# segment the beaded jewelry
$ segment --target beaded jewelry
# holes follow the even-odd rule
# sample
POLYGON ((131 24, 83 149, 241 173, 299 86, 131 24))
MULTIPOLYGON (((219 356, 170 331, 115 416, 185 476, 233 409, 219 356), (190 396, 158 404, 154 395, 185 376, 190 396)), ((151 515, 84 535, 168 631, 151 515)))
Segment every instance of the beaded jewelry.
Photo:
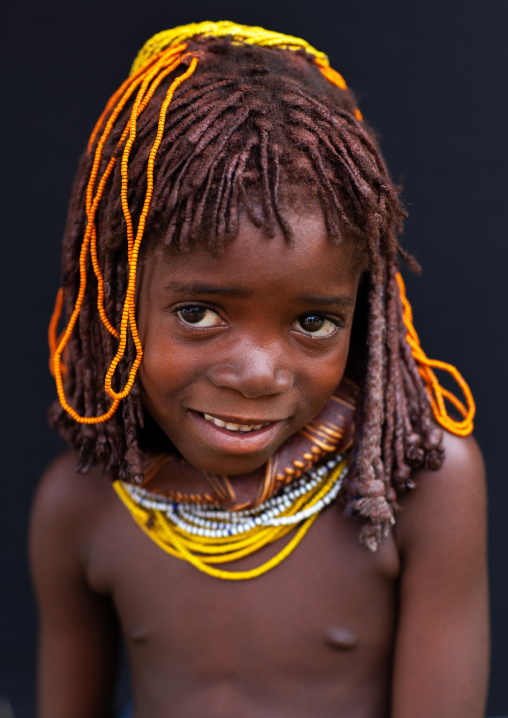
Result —
POLYGON ((342 454, 319 467, 313 467, 299 479, 284 487, 280 493, 252 509, 240 511, 228 511, 220 507, 207 507, 195 502, 174 502, 164 497, 157 496, 141 488, 117 480, 113 486, 135 521, 150 538, 166 552, 182 560, 187 561, 206 574, 226 580, 246 580, 262 575, 279 564, 295 549, 323 509, 334 501, 340 491, 343 479, 347 471, 347 460, 342 454), (244 571, 230 571, 214 568, 212 564, 229 563, 250 555, 291 532, 297 526, 297 532, 285 547, 275 556, 257 568, 244 571))
POLYGON ((450 432, 459 436, 468 436, 473 430, 473 420, 476 410, 475 403, 470 388, 459 372, 454 366, 442 361, 429 359, 421 347, 419 338, 412 321, 412 308, 406 296, 405 287, 401 274, 397 273, 396 277, 399 288, 403 309, 403 318, 407 331, 406 339, 417 363, 418 369, 424 381, 434 416, 439 424, 450 432), (432 368, 440 369, 449 373, 459 386, 466 401, 466 406, 451 392, 441 386, 432 368), (456 421, 448 414, 445 404, 445 399, 451 403, 462 417, 462 421, 456 421))

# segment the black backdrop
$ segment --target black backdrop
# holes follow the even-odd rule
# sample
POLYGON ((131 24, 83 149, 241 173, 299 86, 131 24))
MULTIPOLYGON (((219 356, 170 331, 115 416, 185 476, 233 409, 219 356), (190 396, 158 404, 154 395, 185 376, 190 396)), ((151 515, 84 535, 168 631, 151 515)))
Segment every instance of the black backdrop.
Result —
POLYGON ((46 328, 59 278, 59 247, 69 190, 77 160, 95 120, 109 95, 126 75, 136 51, 154 32, 191 21, 230 19, 302 36, 329 55, 333 65, 357 92, 362 110, 378 132, 392 173, 405 184, 404 197, 410 211, 404 242, 425 267, 422 278, 410 278, 408 290, 414 307, 416 325, 427 353, 458 365, 472 387, 478 405, 477 436, 486 456, 490 490, 490 561, 492 578, 493 668, 488 715, 508 715, 508 611, 508 583, 506 575, 507 505, 504 404, 507 400, 505 275, 507 262, 505 223, 508 107, 504 76, 508 67, 507 0, 428 0, 415 3, 397 0, 345 2, 266 0, 244 5, 236 0, 190 0, 172 4, 158 0, 45 0, 29 0, 4 6, 1 50, 3 63, 1 136, 1 227, 2 355, 2 453, 0 534, 1 538, 0 693, 10 697, 17 718, 28 718, 33 712, 33 673, 36 620, 26 565, 26 524, 32 491, 44 466, 62 445, 46 426, 46 408, 55 394, 47 369, 46 328))

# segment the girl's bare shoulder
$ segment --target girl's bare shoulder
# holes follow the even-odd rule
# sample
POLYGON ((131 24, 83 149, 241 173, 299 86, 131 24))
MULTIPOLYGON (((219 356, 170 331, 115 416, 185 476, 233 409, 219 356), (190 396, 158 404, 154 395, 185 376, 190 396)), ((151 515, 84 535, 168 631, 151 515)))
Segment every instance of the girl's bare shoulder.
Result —
POLYGON ((447 545, 451 547, 457 538, 462 542, 465 550, 470 541, 477 542, 485 532, 486 506, 486 480, 484 463, 481 451, 473 436, 459 437, 445 432, 444 439, 445 459, 441 468, 436 471, 428 470, 421 470, 415 474, 416 489, 401 498, 400 510, 395 531, 396 538, 402 553, 424 543, 431 549, 433 545, 447 545))
POLYGON ((106 510, 114 494, 111 488, 111 482, 101 467, 93 467, 86 475, 76 472, 77 457, 73 452, 67 451, 56 458, 48 467, 41 478, 34 497, 31 520, 31 542, 48 541, 53 537, 72 542, 79 541, 96 517, 98 512, 106 510))

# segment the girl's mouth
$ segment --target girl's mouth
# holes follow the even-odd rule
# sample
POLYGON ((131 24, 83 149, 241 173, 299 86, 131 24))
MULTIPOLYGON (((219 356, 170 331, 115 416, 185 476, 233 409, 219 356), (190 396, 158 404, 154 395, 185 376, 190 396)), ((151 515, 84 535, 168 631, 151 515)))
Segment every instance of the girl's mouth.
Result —
POLYGON ((283 430, 285 420, 275 419, 271 421, 262 421, 260 417, 237 417, 224 415, 219 417, 203 412, 190 410, 189 415, 198 430, 200 439, 216 451, 222 453, 240 455, 249 455, 268 450, 274 443, 278 443, 278 438, 283 430))

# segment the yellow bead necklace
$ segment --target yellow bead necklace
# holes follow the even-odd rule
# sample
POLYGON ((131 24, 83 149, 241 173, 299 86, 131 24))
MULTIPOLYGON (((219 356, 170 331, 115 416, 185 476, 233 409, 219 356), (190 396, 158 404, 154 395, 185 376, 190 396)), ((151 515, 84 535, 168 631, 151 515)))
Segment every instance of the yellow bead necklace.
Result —
POLYGON ((347 458, 339 455, 320 467, 312 469, 299 479, 285 487, 281 493, 271 498, 254 509, 236 512, 213 506, 208 507, 192 502, 176 502, 132 485, 117 481, 112 485, 136 522, 149 537, 166 552, 182 560, 187 561, 206 574, 226 580, 246 580, 262 575, 282 562, 298 545, 323 509, 338 496, 347 467, 347 458), (296 528, 296 533, 285 547, 275 556, 260 566, 246 571, 232 571, 216 568, 212 564, 229 563, 240 559, 285 536, 296 528))

